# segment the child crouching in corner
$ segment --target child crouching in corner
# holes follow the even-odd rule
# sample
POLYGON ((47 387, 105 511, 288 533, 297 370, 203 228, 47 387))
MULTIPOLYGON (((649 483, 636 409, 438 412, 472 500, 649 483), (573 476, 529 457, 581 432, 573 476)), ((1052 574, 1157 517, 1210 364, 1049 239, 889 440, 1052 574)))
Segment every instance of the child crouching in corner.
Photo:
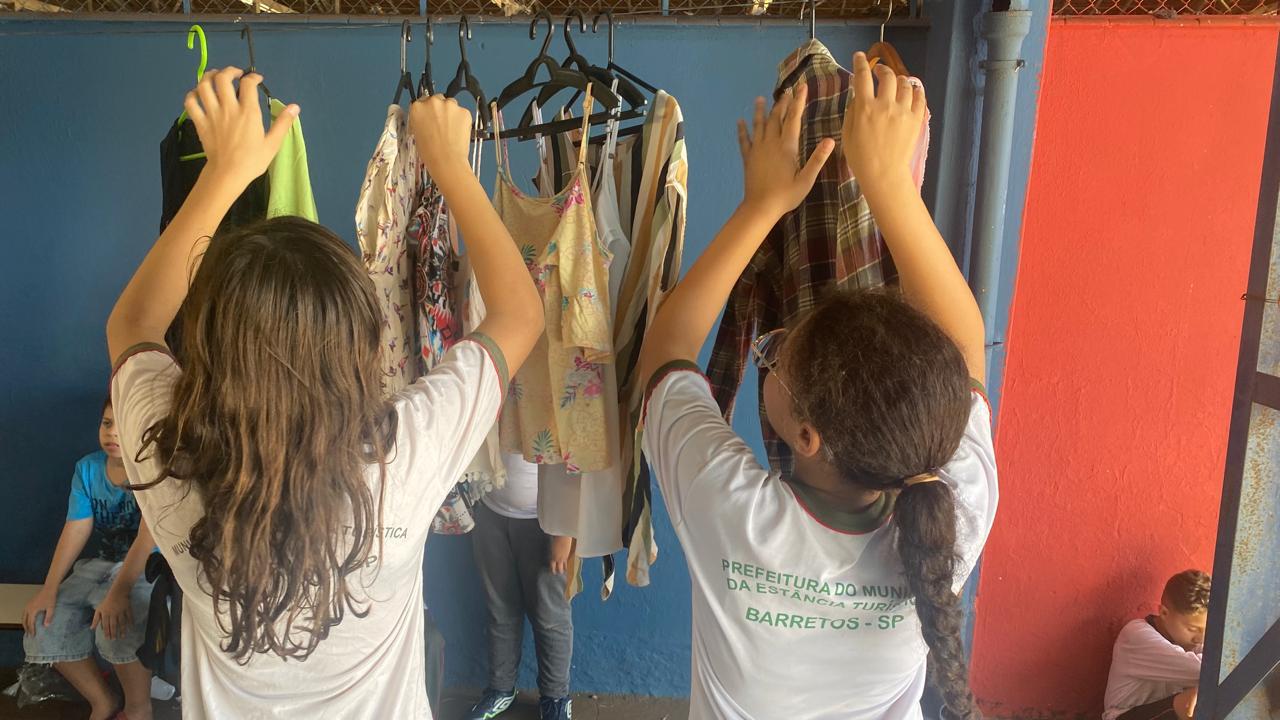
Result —
POLYGON ((1163 589, 1159 613, 1130 621, 1120 632, 1115 644, 1105 700, 1104 720, 1186 720, 1194 716, 1211 582, 1209 574, 1196 570, 1187 570, 1170 578, 1163 589))

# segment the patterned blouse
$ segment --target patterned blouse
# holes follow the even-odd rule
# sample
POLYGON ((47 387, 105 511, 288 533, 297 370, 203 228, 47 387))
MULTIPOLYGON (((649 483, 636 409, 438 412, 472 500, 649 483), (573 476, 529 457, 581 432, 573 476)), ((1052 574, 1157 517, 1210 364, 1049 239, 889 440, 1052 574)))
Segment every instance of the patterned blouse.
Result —
MULTIPOLYGON (((514 185, 503 141, 495 142, 500 167, 494 205, 519 247, 543 300, 547 329, 511 384, 501 423, 503 450, 521 453, 530 463, 564 465, 572 472, 600 470, 611 465, 605 434, 604 364, 614 361, 608 290, 610 252, 599 242, 588 186, 584 147, 580 150, 576 175, 566 188, 550 198, 528 197, 514 185)), ((589 96, 583 118, 590 117, 589 96)))

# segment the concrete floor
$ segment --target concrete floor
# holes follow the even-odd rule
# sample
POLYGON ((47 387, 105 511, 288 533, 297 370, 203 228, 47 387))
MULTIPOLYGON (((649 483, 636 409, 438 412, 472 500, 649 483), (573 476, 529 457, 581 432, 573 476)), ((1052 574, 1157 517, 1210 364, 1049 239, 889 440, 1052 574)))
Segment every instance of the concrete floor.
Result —
MULTIPOLYGON (((686 720, 688 713, 688 702, 684 700, 610 696, 585 696, 575 697, 573 708, 574 720, 686 720)), ((83 720, 88 717, 88 705, 64 702, 53 702, 19 710, 10 697, 0 698, 0 720, 83 720)), ((474 701, 474 694, 453 694, 445 698, 440 720, 460 720, 474 701)), ((518 704, 501 717, 505 720, 539 720, 536 694, 521 698, 518 704)), ((180 707, 175 703, 162 703, 156 702, 154 720, 181 720, 180 707)))
MULTIPOLYGON (((688 720, 688 700, 635 697, 582 695, 574 697, 573 712, 575 720, 688 720)), ((0 695, 0 720, 83 720, 88 717, 88 705, 81 703, 53 701, 33 707, 18 709, 13 698, 0 695)), ((443 700, 439 720, 460 720, 479 695, 476 691, 455 690, 447 692, 443 700)), ((522 694, 516 706, 502 716, 503 720, 538 720, 537 694, 522 694)), ((155 720, 180 720, 181 713, 179 704, 155 702, 155 720)), ((14 669, 0 670, 0 687, 6 687, 13 683, 14 669)))

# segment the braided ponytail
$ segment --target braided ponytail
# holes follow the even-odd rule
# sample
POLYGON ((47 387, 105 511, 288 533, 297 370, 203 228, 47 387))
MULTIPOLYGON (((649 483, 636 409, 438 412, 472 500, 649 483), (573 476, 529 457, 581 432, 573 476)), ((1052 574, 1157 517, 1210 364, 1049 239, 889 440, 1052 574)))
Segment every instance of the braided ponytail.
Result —
POLYGON ((959 597, 953 589, 959 559, 956 550, 956 523, 955 500, 950 487, 942 482, 925 482, 906 487, 900 492, 895 508, 895 523, 897 527, 897 547, 905 572, 908 587, 914 599, 924 639, 929 648, 929 673, 932 683, 941 693, 944 702, 943 719, 948 720, 975 720, 981 717, 968 684, 967 669, 961 640, 962 614, 959 597))
POLYGON ((871 490, 899 491, 895 509, 897 548, 929 652, 930 682, 944 698, 944 720, 976 720, 981 717, 970 689, 961 639, 962 616, 960 599, 953 589, 958 568, 956 500, 949 486, 926 471, 944 466, 957 451, 969 417, 970 387, 965 361, 952 340, 924 315, 891 290, 836 292, 823 299, 786 340, 783 361, 793 381, 796 414, 816 427, 836 469, 846 481, 871 490))

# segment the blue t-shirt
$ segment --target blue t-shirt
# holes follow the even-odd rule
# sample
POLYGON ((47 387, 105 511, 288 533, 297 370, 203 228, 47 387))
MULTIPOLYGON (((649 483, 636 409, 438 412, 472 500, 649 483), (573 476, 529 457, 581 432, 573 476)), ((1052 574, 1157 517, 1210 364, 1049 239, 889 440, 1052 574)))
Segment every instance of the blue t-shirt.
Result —
POLYGON ((98 541, 98 557, 115 562, 123 561, 138 532, 141 515, 133 493, 112 484, 107 475, 107 454, 101 450, 85 456, 77 462, 68 503, 67 521, 92 518, 94 535, 98 541))

